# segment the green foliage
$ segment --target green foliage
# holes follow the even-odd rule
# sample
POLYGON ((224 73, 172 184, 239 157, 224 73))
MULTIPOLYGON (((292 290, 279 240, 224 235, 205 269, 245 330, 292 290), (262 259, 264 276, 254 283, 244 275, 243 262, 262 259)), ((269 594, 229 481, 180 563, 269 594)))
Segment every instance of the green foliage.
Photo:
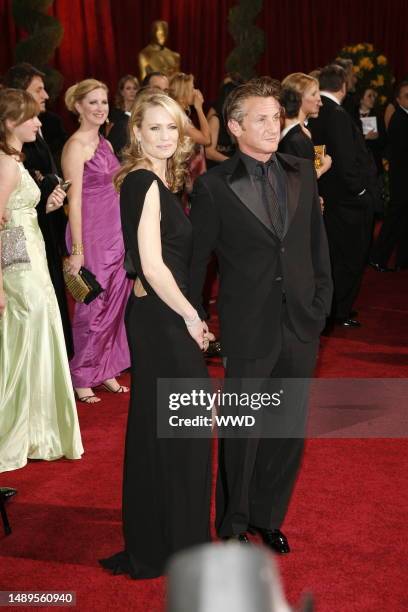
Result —
POLYGON ((64 31, 60 21, 46 14, 48 9, 52 4, 54 0, 13 0, 12 8, 14 20, 18 26, 27 32, 29 36, 17 44, 15 50, 15 63, 28 62, 46 73, 46 87, 51 98, 55 98, 62 88, 63 80, 61 73, 50 67, 48 63, 62 39, 64 31))
POLYGON ((253 23, 262 8, 263 0, 238 0, 238 4, 230 9, 228 18, 229 26, 229 30, 236 44, 236 46, 226 60, 226 68, 227 72, 239 72, 246 80, 256 75, 255 67, 264 50, 264 32, 253 23))

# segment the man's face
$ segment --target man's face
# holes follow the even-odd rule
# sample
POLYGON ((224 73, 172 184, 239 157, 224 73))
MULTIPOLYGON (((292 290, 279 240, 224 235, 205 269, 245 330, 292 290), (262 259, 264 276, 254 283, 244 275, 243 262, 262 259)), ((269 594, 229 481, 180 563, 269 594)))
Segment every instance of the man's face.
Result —
POLYGON ((244 117, 241 124, 234 120, 230 120, 228 124, 231 131, 237 140, 240 150, 244 153, 261 161, 265 161, 278 149, 281 125, 281 108, 279 103, 274 97, 251 97, 243 101, 242 109, 244 113, 244 117))
POLYGON ((156 75, 152 77, 151 77, 149 81, 149 86, 152 87, 156 87, 162 90, 163 91, 168 92, 169 88, 169 82, 167 77, 163 75, 156 75))
POLYGON ((31 94, 40 107, 41 112, 45 110, 46 106, 45 105, 46 100, 50 98, 49 97, 46 91, 44 86, 44 82, 42 78, 38 76, 34 76, 26 90, 27 92, 31 94))
POLYGON ((402 87, 398 96, 397 99, 398 104, 405 109, 408 110, 408 85, 402 87))

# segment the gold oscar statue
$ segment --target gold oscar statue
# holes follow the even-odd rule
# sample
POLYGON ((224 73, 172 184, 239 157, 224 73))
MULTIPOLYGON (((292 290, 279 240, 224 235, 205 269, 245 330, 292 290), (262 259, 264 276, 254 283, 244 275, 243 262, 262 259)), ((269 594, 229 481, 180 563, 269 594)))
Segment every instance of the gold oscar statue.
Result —
POLYGON ((166 21, 159 20, 152 23, 151 38, 151 42, 140 52, 138 57, 140 74, 141 81, 148 74, 152 72, 160 72, 170 77, 173 74, 180 71, 180 54, 169 49, 165 45, 168 34, 168 25, 166 21))

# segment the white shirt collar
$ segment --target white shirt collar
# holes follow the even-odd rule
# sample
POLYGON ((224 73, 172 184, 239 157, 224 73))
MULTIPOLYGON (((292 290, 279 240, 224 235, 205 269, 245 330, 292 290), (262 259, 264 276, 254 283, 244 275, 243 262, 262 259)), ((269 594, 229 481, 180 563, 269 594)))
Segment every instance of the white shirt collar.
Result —
POLYGON ((291 129, 298 125, 300 125, 300 123, 298 120, 297 122, 292 124, 288 126, 283 129, 280 136, 280 140, 282 140, 287 134, 291 129))
POLYGON ((401 109, 407 113, 408 115, 408 109, 403 107, 404 106, 399 105, 401 109))
POLYGON ((334 96, 332 92, 322 91, 320 91, 320 95, 328 98, 335 102, 336 104, 341 105, 341 104, 338 99, 334 96))

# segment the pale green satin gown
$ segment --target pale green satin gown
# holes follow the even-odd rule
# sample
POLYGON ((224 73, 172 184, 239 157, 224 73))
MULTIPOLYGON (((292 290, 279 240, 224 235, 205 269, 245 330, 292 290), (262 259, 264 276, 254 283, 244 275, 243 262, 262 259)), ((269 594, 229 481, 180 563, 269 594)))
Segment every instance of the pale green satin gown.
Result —
POLYGON ((11 270, 3 272, 3 282, 6 299, 6 309, 0 320, 0 473, 25 466, 28 458, 35 459, 54 460, 64 456, 70 459, 80 459, 83 449, 58 304, 48 270, 43 239, 37 220, 36 206, 40 199, 40 190, 20 161, 21 183, 11 195, 7 204, 12 216, 6 227, 22 225, 25 233, 27 250, 31 261, 31 270, 11 270))

